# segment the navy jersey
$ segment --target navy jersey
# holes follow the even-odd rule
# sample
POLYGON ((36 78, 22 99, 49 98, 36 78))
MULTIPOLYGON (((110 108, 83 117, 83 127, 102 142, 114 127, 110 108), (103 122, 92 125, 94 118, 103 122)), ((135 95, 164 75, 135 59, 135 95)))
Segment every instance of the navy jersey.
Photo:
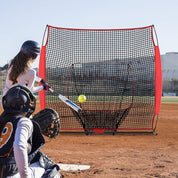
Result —
MULTIPOLYGON (((14 155, 13 148, 13 144, 15 136, 16 128, 17 128, 17 124, 20 118, 25 117, 23 116, 11 116, 6 123, 0 135, 0 176, 4 178, 8 176, 11 176, 17 173, 18 171, 15 160, 14 155)), ((43 137, 39 126, 36 122, 32 121, 33 125, 33 132, 31 136, 28 141, 29 148, 28 151, 28 162, 31 163, 41 147, 44 145, 45 141, 43 137)))

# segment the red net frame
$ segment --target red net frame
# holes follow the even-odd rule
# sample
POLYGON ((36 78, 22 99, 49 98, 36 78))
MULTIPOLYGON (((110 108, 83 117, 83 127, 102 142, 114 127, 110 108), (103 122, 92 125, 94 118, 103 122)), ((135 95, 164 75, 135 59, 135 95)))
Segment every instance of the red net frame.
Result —
MULTIPOLYGON (((131 116, 128 115, 127 118, 117 130, 122 131, 153 131, 156 126, 155 123, 155 117, 158 116, 160 108, 162 89, 162 78, 161 61, 159 48, 158 41, 156 46, 154 40, 154 33, 156 37, 156 33, 153 25, 145 27, 138 28, 122 29, 84 29, 66 28, 54 27, 47 25, 47 38, 46 43, 42 47, 40 58, 39 69, 39 76, 49 81, 51 77, 46 75, 46 69, 50 67, 50 62, 47 62, 48 58, 50 58, 49 53, 51 53, 49 49, 52 46, 47 43, 53 44, 51 38, 50 33, 55 33, 51 31, 55 31, 56 34, 59 29, 60 33, 61 33, 58 37, 65 34, 65 32, 70 33, 70 31, 78 33, 78 32, 83 33, 87 32, 87 36, 90 33, 110 32, 112 33, 116 32, 121 32, 121 34, 115 36, 122 41, 129 37, 132 38, 132 32, 139 38, 139 33, 144 38, 141 40, 145 40, 146 45, 144 50, 142 57, 128 57, 135 59, 129 63, 135 68, 140 69, 142 66, 137 63, 142 63, 142 58, 146 59, 149 57, 143 57, 145 53, 147 56, 147 51, 150 50, 152 54, 149 54, 154 61, 149 65, 152 65, 151 73, 152 77, 154 83, 151 88, 153 91, 151 95, 151 116, 147 117, 144 116, 143 118, 139 117, 135 116, 136 115, 132 112, 131 116), (130 124, 132 118, 137 121, 136 117, 138 118, 138 124, 136 124, 134 120, 133 124, 130 124), (149 120, 149 122, 145 124, 146 120, 149 120), (147 49, 148 45, 151 49, 147 49), (149 39, 147 43, 147 38, 149 39), (137 58, 135 62, 133 61, 137 58), (149 43, 149 45, 146 44, 149 43)), ((67 112, 69 113, 58 111, 60 116, 62 117, 62 124, 61 130, 63 131, 80 130, 84 130, 81 126, 77 124, 71 112, 67 112), (70 123, 68 127, 67 123, 70 123)), ((49 94, 47 94, 42 90, 39 95, 40 99, 40 105, 42 110, 46 107, 52 107, 57 110, 68 110, 64 104, 58 101, 58 106, 55 105, 56 99, 54 102, 52 101, 49 102, 46 98, 50 96, 45 96, 49 94)), ((141 79, 143 84, 147 82, 146 86, 151 85, 147 83, 152 81, 145 79, 141 79)), ((67 96, 67 86, 65 92, 59 89, 59 93, 61 93, 67 96)), ((134 106, 139 108, 140 102, 139 104, 134 101, 134 106)), ((103 132, 103 128, 99 131, 97 127, 95 130, 97 132, 103 132)), ((77 62, 75 61, 69 62, 68 67, 73 63, 77 62)), ((142 108, 138 114, 142 113, 145 108, 142 108)), ((148 64, 143 64, 143 68, 147 65, 148 64)), ((144 106, 146 101, 140 101, 143 102, 144 106)), ((82 38, 86 37, 85 34, 82 38)), ((50 85, 54 85, 51 82, 50 85)), ((139 49, 137 51, 139 54, 139 49)), ((139 39, 136 40, 139 42, 139 39)), ((76 61, 79 62, 81 61, 76 61)), ((67 76, 66 79, 67 81, 67 76)), ((147 98, 149 97, 144 97, 147 98)), ((76 102, 78 101, 73 101, 76 102)))

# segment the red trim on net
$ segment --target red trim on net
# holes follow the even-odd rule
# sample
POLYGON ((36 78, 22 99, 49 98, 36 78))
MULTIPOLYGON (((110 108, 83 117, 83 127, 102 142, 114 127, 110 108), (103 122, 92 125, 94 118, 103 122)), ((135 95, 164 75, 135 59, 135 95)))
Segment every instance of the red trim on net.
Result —
POLYGON ((162 73, 161 60, 159 48, 158 46, 155 46, 155 112, 154 114, 155 116, 159 114, 160 107, 161 103, 162 89, 162 73))
MULTIPOLYGON (((45 77, 46 71, 46 65, 45 61, 46 47, 44 46, 42 46, 41 51, 39 63, 39 77, 44 78, 42 79, 46 80, 46 75, 45 77)), ((45 99, 45 90, 41 90, 40 92, 39 90, 39 94, 40 106, 41 110, 46 108, 45 99)))
POLYGON ((52 28, 64 30, 74 30, 89 31, 117 31, 128 30, 132 30, 143 29, 153 27, 153 25, 148 26, 144 27, 132 28, 116 29, 86 29, 72 28, 68 28, 56 27, 48 25, 48 32, 50 27, 51 28, 52 28))
POLYGON ((104 130, 106 129, 94 129, 94 133, 104 133, 104 130))
MULTIPOLYGON (((154 129, 150 128, 120 128, 114 129, 106 128, 103 130, 116 130, 120 131, 118 130, 125 131, 138 131, 136 130, 143 131, 141 130, 146 131, 150 131, 151 130, 152 131, 154 129)), ((79 128, 61 128, 61 131, 71 131, 75 130, 75 131, 79 130, 83 131, 86 130, 96 130, 93 128, 91 129, 87 128, 89 129, 79 128)))

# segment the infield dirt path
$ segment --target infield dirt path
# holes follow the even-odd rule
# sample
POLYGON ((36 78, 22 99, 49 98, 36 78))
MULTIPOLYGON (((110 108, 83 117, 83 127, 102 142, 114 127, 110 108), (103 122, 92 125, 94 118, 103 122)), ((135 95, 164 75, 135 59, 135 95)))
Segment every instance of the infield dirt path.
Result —
MULTIPOLYGON (((82 133, 60 133, 57 139, 51 140, 46 139, 46 144, 41 150, 57 163, 72 164, 84 164, 91 165, 90 169, 82 171, 61 171, 61 177, 70 178, 116 178, 114 177, 123 178, 150 178, 154 177, 165 178, 178 178, 178 104, 161 104, 160 113, 156 132, 159 134, 156 136, 152 134, 128 133, 119 133, 115 135, 86 135, 82 133)), ((37 106, 35 112, 39 112, 39 106, 37 106)))
POLYGON ((48 139, 42 150, 45 153, 57 163, 72 164, 84 164, 91 165, 90 169, 83 171, 68 171, 70 172, 61 171, 62 177, 68 177, 75 178, 73 177, 85 178, 89 177, 94 178, 111 178, 115 177, 132 178, 154 177, 167 178, 178 178, 178 104, 161 104, 160 113, 156 132, 159 134, 156 136, 152 134, 129 133, 119 133, 114 136, 110 135, 92 135, 86 136, 85 134, 77 133, 74 134, 70 133, 61 133, 57 139, 49 141, 48 139))

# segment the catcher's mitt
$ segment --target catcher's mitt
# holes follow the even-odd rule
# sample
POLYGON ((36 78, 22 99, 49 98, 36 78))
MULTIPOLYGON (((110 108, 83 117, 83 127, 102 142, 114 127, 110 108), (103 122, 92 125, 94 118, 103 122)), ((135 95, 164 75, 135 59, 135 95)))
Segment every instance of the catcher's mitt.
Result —
POLYGON ((49 108, 45 108, 47 109, 42 110, 33 116, 33 120, 37 122, 40 126, 41 130, 43 134, 44 135, 51 138, 54 138, 59 134, 60 130, 60 121, 58 113, 54 110, 49 108))

